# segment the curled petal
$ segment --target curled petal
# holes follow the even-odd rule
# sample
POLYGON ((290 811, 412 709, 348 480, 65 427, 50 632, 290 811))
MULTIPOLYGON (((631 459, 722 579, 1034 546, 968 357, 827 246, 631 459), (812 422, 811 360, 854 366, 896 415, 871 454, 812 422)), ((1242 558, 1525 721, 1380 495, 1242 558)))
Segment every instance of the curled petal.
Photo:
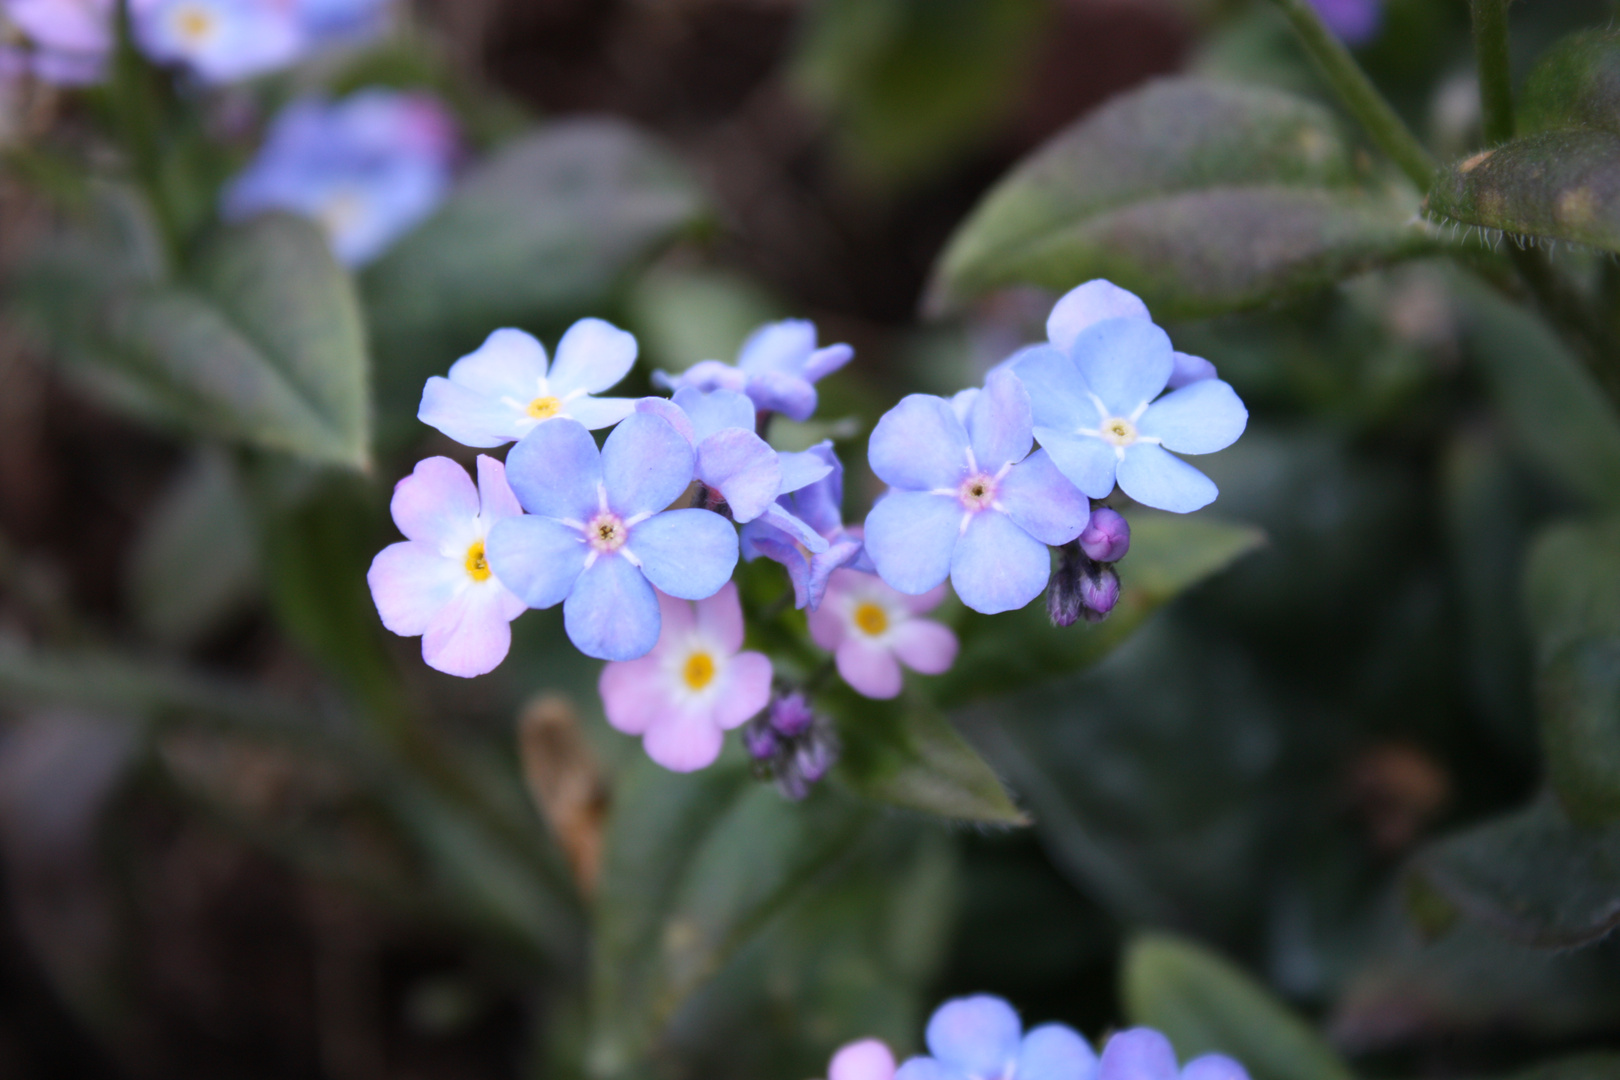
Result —
POLYGON ((658 602, 653 588, 639 570, 622 557, 616 555, 600 558, 580 574, 564 605, 564 624, 569 638, 582 653, 598 659, 621 661, 637 659, 652 650, 659 637, 661 622, 658 602))
POLYGON ((730 365, 716 360, 703 360, 674 375, 660 371, 654 372, 652 380, 655 385, 670 389, 692 387, 702 390, 724 389, 741 392, 746 388, 748 378, 745 373, 730 365))
POLYGON ((749 377, 746 393, 759 410, 777 412, 793 420, 802 422, 809 419, 817 409, 818 397, 815 387, 803 378, 786 372, 770 371, 749 377))
POLYGON ((511 636, 505 591, 498 583, 486 582, 465 588, 432 619, 423 637, 423 659, 429 666, 447 674, 467 678, 486 674, 500 664, 509 651, 511 636))
POLYGON ((802 375, 806 361, 815 349, 817 333, 814 324, 808 320, 788 319, 763 325, 752 332, 742 345, 738 357, 738 368, 752 376, 775 371, 802 375))
POLYGON ((873 507, 865 522, 865 549, 883 580, 902 593, 921 594, 939 585, 950 573, 952 553, 957 544, 963 510, 956 498, 919 492, 891 491, 873 507))
POLYGON ((1166 332, 1150 322, 1134 318, 1117 318, 1095 324, 1080 334, 1073 344, 1072 355, 1090 391, 1100 399, 1111 415, 1130 417, 1138 407, 1156 397, 1164 388, 1173 370, 1173 350, 1166 332))
POLYGON ((1145 505, 1178 513, 1190 513, 1214 501, 1218 494, 1218 488, 1205 474, 1156 445, 1138 443, 1128 448, 1118 468, 1118 478, 1121 489, 1132 498, 1145 505))
POLYGON ((829 548, 829 540, 817 533, 806 523, 784 510, 779 503, 772 503, 766 507, 760 519, 785 532, 797 543, 802 545, 812 553, 821 553, 829 548))
POLYGON ((879 420, 869 440, 869 461, 875 473, 886 483, 901 490, 920 491, 955 488, 966 471, 969 446, 967 431, 947 401, 931 395, 913 394, 905 397, 879 420))
POLYGON ((634 336, 600 319, 586 318, 574 323, 559 342, 549 381, 550 393, 560 397, 579 389, 591 394, 601 393, 621 381, 634 364, 639 349, 634 336))
POLYGON ((803 377, 808 381, 813 383, 845 366, 854 356, 853 347, 840 343, 821 348, 813 352, 804 364, 803 377))
POLYGON ((1044 590, 1050 574, 1050 555, 1047 547, 1020 528, 1004 514, 987 511, 976 514, 958 543, 952 557, 950 575, 952 587, 965 605, 984 614, 994 614, 1024 607, 1044 590))
POLYGON ((1150 405, 1138 425, 1140 434, 1159 438, 1166 449, 1180 453, 1193 454, 1211 453, 1229 447, 1244 431, 1248 417, 1248 411, 1230 385, 1218 379, 1204 379, 1168 394, 1150 405))
POLYGON ((1138 297, 1104 279, 1094 279, 1071 290, 1054 305, 1047 322, 1048 339, 1057 347, 1068 351, 1080 334, 1094 324, 1113 318, 1130 318, 1151 321, 1151 316, 1145 304, 1138 297))
POLYGON ((779 458, 782 475, 780 493, 785 494, 798 491, 817 483, 830 475, 835 466, 813 448, 809 451, 780 453, 779 458))

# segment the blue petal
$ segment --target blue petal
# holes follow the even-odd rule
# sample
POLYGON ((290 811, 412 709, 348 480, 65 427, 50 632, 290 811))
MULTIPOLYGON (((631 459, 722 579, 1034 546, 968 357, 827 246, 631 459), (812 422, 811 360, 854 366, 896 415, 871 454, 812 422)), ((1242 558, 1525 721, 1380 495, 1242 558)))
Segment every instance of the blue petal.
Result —
POLYGON ((1218 493, 1216 485, 1199 470, 1175 457, 1161 447, 1152 444, 1136 443, 1128 448, 1118 468, 1118 485, 1128 496, 1145 505, 1178 513, 1188 513, 1199 509, 1214 501, 1218 493))
POLYGON ((790 419, 801 422, 807 420, 814 414, 818 399, 816 390, 811 384, 798 376, 782 372, 767 372, 750 378, 745 392, 760 411, 778 412, 790 419))
POLYGON ((753 434, 756 427, 756 409, 750 398, 739 392, 721 389, 706 392, 688 387, 676 391, 672 400, 690 419, 693 429, 693 441, 699 443, 714 433, 736 427, 753 434))
POLYGON ((1145 303, 1133 294, 1103 279, 1094 279, 1071 290, 1058 301, 1047 319, 1048 339, 1061 349, 1068 350, 1081 333, 1096 323, 1115 318, 1131 318, 1152 321, 1145 303))
POLYGON ((1016 1074, 1017 1080, 1094 1080, 1098 1069, 1098 1058, 1088 1042, 1079 1034, 1065 1025, 1053 1023, 1034 1028, 1024 1038, 1020 1049, 1016 1074))
POLYGON ((601 393, 620 382, 632 368, 639 348, 633 335, 598 318, 585 318, 574 323, 559 342, 548 382, 549 392, 562 398, 572 391, 581 389, 591 394, 601 393))
MULTIPOLYGON (((825 594, 830 575, 836 570, 846 568, 856 568, 862 561, 864 550, 862 542, 851 537, 847 537, 832 542, 826 552, 811 557, 801 596, 797 578, 795 583, 797 607, 817 610, 825 594)), ((875 572, 868 566, 865 572, 875 572)))
POLYGON ((949 575, 952 553, 957 543, 963 509, 954 497, 917 492, 891 491, 876 503, 866 518, 864 535, 866 551, 883 580, 904 594, 919 595, 940 584, 949 575))
POLYGON ((1115 482, 1118 458, 1112 445, 1095 436, 1076 435, 1067 431, 1036 427, 1035 435, 1061 473, 1085 494, 1096 499, 1104 498, 1112 492, 1115 482))
POLYGON ((786 501, 787 509, 819 533, 829 533, 842 526, 843 466, 829 441, 823 441, 796 457, 816 457, 828 466, 828 472, 823 478, 806 487, 796 490, 786 501))
POLYGON ((718 432, 701 441, 697 447, 696 476, 705 484, 720 492, 731 509, 734 519, 740 523, 750 522, 774 504, 782 483, 782 469, 776 451, 751 431, 730 428, 718 432))
POLYGON ((984 511, 975 515, 956 546, 952 559, 950 576, 953 588, 966 606, 985 615, 1023 608, 1045 588, 1050 574, 1050 555, 1047 547, 1022 529, 1003 513, 984 511))
POLYGON ((1058 470, 1047 451, 1041 449, 1013 467, 998 487, 997 502, 1014 523, 1045 545, 1060 545, 1074 539, 1083 532, 1091 517, 1090 500, 1058 470))
POLYGON ((594 658, 612 661, 628 661, 646 655, 657 642, 661 628, 661 617, 655 592, 641 572, 626 559, 616 554, 600 558, 580 575, 564 605, 564 622, 568 637, 581 652, 594 658))
POLYGON ((637 408, 637 400, 632 398, 582 396, 569 401, 564 407, 568 416, 591 430, 609 427, 620 422, 637 408))
POLYGON ((554 518, 584 521, 597 511, 602 473, 600 455, 594 440, 583 426, 572 420, 556 419, 540 424, 514 446, 506 458, 507 479, 519 501, 529 513, 554 518))
POLYGON ((1030 396, 1033 424, 1037 426, 1072 432, 1080 428, 1097 428, 1103 418, 1092 399, 1078 368, 1069 356, 1048 345, 1030 350, 1014 362, 1012 370, 1024 384, 1030 396))
POLYGON ((931 1057, 912 1057, 901 1064, 895 1074, 894 1080, 959 1080, 958 1074, 945 1068, 931 1057))
POLYGON ((802 374, 806 381, 813 383, 841 368, 854 357, 854 349, 847 344, 839 343, 822 348, 813 352, 803 366, 802 374))
POLYGON ((662 511, 684 492, 694 476, 694 451, 685 438, 667 421, 651 413, 635 412, 620 423, 607 438, 601 452, 601 468, 609 504, 616 513, 626 516, 662 511))
POLYGON ((966 430, 947 401, 931 395, 913 394, 905 397, 879 420, 869 440, 869 459, 872 469, 885 483, 902 490, 921 491, 956 488, 966 472, 969 443, 966 430))
POLYGON ((547 356, 541 343, 531 335, 518 329, 505 328, 494 330, 477 350, 458 359, 448 371, 452 382, 482 396, 498 399, 504 396, 516 398, 525 405, 540 393, 540 380, 547 375, 547 356))
POLYGON ((1150 322, 1133 318, 1116 318, 1092 325, 1075 340, 1071 353, 1087 386, 1115 416, 1130 417, 1137 408, 1154 398, 1164 389, 1174 367, 1172 345, 1164 331, 1150 322))
POLYGON ((790 319, 763 325, 751 333, 740 349, 737 367, 752 375, 775 371, 801 376, 806 362, 815 348, 817 335, 815 325, 807 320, 790 319))
POLYGON ((973 400, 966 424, 977 466, 982 470, 993 473, 1008 463, 1020 461, 1029 453, 1032 442, 1032 426, 1030 397, 1022 382, 1011 372, 1003 370, 988 375, 983 391, 973 400))
POLYGON ((1173 355, 1174 367, 1167 385, 1168 389, 1175 390, 1200 380, 1217 378, 1217 371, 1213 363, 1203 358, 1176 351, 1173 355))
POLYGON ((1190 1061, 1183 1067, 1180 1080, 1250 1080, 1249 1075, 1241 1064, 1229 1057, 1218 1054, 1208 1054, 1190 1061))
POLYGON ((635 411, 646 412, 659 416, 676 428, 689 442, 696 445, 695 431, 690 417, 670 399, 650 396, 637 399, 635 403, 635 411))
POLYGON ((1016 1013, 1006 1001, 988 994, 949 1000, 937 1009, 926 1026, 926 1043, 933 1057, 942 1064, 970 1076, 1001 1077, 1016 1060, 1020 1045, 1021 1023, 1016 1013))
POLYGON ((736 530, 729 521, 710 511, 689 508, 663 512, 631 528, 627 546, 641 562, 643 574, 664 593, 681 599, 698 600, 714 595, 730 578, 736 566, 739 551, 736 530))
POLYGON ((517 426, 518 415, 512 407, 501 400, 484 396, 442 377, 435 376, 427 379, 417 416, 419 421, 438 430, 451 439, 465 446, 483 448, 497 447, 518 438, 517 426))
POLYGON ((500 519, 491 529, 486 539, 486 558, 496 578, 531 608, 548 608, 564 600, 573 588, 582 570, 588 549, 580 532, 547 518, 528 515, 500 519))
POLYGON ((832 473, 834 466, 821 454, 812 449, 804 452, 783 452, 779 456, 782 473, 780 492, 784 494, 800 490, 818 482, 832 473))
POLYGON ((1217 379, 1203 379, 1168 394, 1149 406, 1137 426, 1142 435, 1158 437, 1167 450, 1190 454, 1212 453, 1231 445, 1244 431, 1248 416, 1247 410, 1230 385, 1217 379))
POLYGON ((1099 1080, 1177 1080, 1178 1071, 1174 1052, 1168 1040, 1157 1031, 1147 1028, 1134 1028, 1119 1033, 1110 1038, 1102 1053, 1098 1076, 1099 1080))
POLYGON ((795 541, 815 554, 828 550, 829 541, 804 522, 791 514, 778 503, 772 503, 765 511, 760 519, 785 532, 795 541))

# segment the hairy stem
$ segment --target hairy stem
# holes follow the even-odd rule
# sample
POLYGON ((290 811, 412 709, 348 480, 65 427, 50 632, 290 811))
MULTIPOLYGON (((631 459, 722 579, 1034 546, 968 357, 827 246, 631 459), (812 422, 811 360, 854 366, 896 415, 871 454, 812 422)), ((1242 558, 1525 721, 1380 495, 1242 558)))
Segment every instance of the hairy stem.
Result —
POLYGON ((1507 0, 1470 0, 1471 13, 1481 100, 1484 137, 1489 145, 1498 145, 1512 138, 1515 124, 1513 109, 1507 12, 1507 0))
POLYGON ((1395 112, 1340 40, 1329 30, 1308 0, 1272 0, 1293 26, 1303 45, 1346 107, 1363 127, 1371 139, 1393 160, 1422 192, 1430 190, 1437 171, 1436 163, 1427 150, 1395 112))

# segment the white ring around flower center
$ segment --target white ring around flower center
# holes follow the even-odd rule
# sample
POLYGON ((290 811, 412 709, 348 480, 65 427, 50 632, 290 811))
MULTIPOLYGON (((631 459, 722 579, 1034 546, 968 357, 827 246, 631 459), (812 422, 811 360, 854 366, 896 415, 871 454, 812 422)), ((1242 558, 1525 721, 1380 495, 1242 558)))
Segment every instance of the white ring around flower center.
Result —
POLYGON ((627 523, 617 515, 608 510, 599 513, 587 522, 584 529, 586 541, 594 551, 603 554, 610 554, 619 550, 627 542, 629 531, 627 523))
POLYGON ((992 505, 997 495, 998 482, 996 477, 984 472, 976 472, 963 480, 959 486, 956 493, 958 500, 967 511, 976 511, 984 509, 992 505))
POLYGON ((1106 441, 1117 447, 1123 448, 1131 445, 1138 441, 1139 435, 1135 425, 1130 419, 1115 416, 1104 419, 1099 428, 1100 436, 1106 441))

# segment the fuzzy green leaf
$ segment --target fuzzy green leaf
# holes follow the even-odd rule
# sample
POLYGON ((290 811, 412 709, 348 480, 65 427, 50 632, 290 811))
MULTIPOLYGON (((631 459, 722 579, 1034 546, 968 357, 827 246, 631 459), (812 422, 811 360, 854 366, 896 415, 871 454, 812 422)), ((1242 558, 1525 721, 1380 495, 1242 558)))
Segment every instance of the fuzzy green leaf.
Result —
POLYGON ((1542 54, 1526 79, 1519 111, 1522 128, 1527 131, 1584 126, 1590 126, 1620 133, 1620 33, 1612 28, 1583 30, 1564 39, 1542 54))
POLYGON ((1516 235, 1572 242, 1610 251, 1620 250, 1620 134, 1588 128, 1538 132, 1480 153, 1452 167, 1439 179, 1425 201, 1426 210, 1454 221, 1516 235))
POLYGON ((1620 637, 1588 638, 1570 644, 1552 658, 1540 675, 1539 710, 1543 745, 1550 783, 1571 820, 1588 826, 1620 823, 1620 637))

